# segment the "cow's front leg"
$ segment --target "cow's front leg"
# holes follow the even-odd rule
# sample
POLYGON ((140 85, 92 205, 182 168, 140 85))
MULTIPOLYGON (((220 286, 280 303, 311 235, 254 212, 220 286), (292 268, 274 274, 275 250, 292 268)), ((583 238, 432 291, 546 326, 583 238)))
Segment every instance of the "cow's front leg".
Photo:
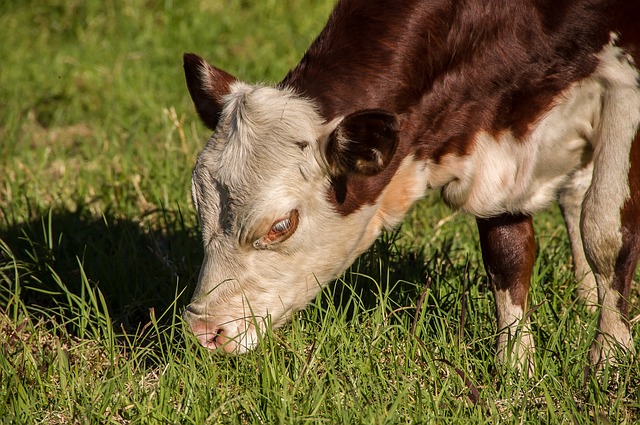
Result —
POLYGON ((533 363, 531 355, 534 345, 528 321, 525 317, 532 270, 534 264, 536 251, 532 218, 525 215, 503 215, 498 217, 485 219, 477 219, 484 265, 495 296, 498 329, 497 352, 498 363, 514 365, 530 376, 533 372, 533 363))

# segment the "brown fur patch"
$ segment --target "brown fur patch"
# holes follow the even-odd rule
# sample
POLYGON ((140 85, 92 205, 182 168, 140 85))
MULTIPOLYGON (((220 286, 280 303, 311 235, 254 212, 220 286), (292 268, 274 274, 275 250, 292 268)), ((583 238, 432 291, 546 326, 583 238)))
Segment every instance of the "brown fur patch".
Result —
POLYGON ((629 171, 629 181, 630 197, 625 204, 621 212, 622 236, 622 247, 616 261, 614 278, 611 286, 621 294, 617 307, 624 318, 627 328, 629 325, 628 320, 629 300, 634 276, 637 264, 640 257, 640 143, 640 128, 634 140, 631 150, 631 163, 629 171))
POLYGON ((214 131, 219 121, 219 116, 223 106, 223 99, 225 95, 229 93, 231 84, 237 79, 224 71, 210 65, 197 55, 188 53, 184 55, 183 59, 184 63, 184 71, 188 89, 200 118, 206 126, 214 131))
MULTIPOLYGON (((612 25, 610 0, 575 0, 516 2, 476 0, 452 1, 397 0, 391 9, 384 0, 354 0, 338 2, 326 26, 300 62, 280 84, 318 101, 326 121, 364 109, 381 109, 400 115, 403 130, 397 155, 415 153, 418 158, 437 160, 449 153, 463 155, 473 148, 473 135, 482 130, 494 135, 508 128, 517 138, 522 138, 539 118, 553 106, 554 98, 572 83, 590 75, 598 64, 595 55, 608 41, 612 25)), ((362 205, 374 202, 388 183, 393 171, 392 167, 388 173, 371 177, 352 176, 334 181, 329 198, 342 214, 350 214, 362 205)))
POLYGON ((480 235, 480 240, 485 268, 494 290, 508 290, 513 304, 525 309, 526 306, 531 274, 535 260, 536 249, 531 216, 504 215, 499 217, 486 219, 478 219, 477 222, 480 235))

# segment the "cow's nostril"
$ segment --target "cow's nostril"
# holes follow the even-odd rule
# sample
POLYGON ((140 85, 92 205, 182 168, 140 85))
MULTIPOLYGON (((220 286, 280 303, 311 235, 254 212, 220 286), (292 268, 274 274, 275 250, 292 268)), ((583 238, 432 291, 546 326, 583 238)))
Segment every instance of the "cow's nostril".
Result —
POLYGON ((193 333, 202 345, 207 348, 214 350, 225 344, 225 333, 222 326, 213 326, 205 321, 196 321, 190 325, 193 333))
POLYGON ((216 347, 220 345, 219 342, 219 338, 223 332, 222 328, 218 328, 209 332, 209 344, 216 347))

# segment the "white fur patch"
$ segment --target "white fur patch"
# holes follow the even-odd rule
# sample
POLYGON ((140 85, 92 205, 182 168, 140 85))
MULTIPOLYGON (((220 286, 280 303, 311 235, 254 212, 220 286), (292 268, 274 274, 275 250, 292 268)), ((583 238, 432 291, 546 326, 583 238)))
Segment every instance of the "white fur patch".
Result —
POLYGON ((431 187, 442 187, 442 196, 448 204, 478 217, 490 217, 505 213, 517 213, 532 214, 545 208, 555 200, 557 191, 572 171, 584 163, 585 152, 594 134, 593 123, 599 111, 602 87, 595 81, 587 80, 573 85, 557 100, 556 106, 543 117, 524 140, 518 140, 509 132, 504 132, 496 138, 485 132, 481 132, 476 135, 472 153, 465 156, 448 155, 438 164, 430 164, 429 183, 431 187))
POLYGON ((511 298, 509 291, 505 290, 494 290, 497 313, 498 338, 497 343, 497 351, 496 355, 499 362, 503 364, 510 364, 524 370, 527 375, 532 376, 534 369, 533 361, 531 356, 534 350, 534 342, 532 337, 529 323, 525 320, 524 309, 520 306, 514 304, 511 298))

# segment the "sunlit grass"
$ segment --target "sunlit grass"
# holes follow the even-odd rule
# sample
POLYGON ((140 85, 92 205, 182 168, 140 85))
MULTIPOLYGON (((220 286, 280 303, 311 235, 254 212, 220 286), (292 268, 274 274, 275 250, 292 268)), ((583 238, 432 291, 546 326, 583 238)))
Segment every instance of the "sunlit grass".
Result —
MULTIPOLYGON (((473 220, 442 205, 434 193, 417 205, 397 231, 385 234, 354 266, 281 329, 267 332, 256 350, 243 356, 224 356, 202 349, 179 318, 197 278, 202 252, 195 216, 188 196, 192 162, 209 134, 198 122, 183 82, 181 53, 195 51, 222 68, 251 81, 276 82, 294 65, 326 20, 333 1, 184 1, 105 1, 48 0, 0 3, 0 24, 4 31, 0 85, 0 418, 5 423, 518 423, 637 423, 640 419, 640 368, 635 358, 585 378, 586 356, 597 319, 575 300, 568 243, 557 209, 536 218, 538 253, 531 296, 536 372, 530 380, 495 366, 494 358, 495 325, 493 299, 486 281, 473 220)), ((633 291, 631 317, 638 317, 638 290, 633 291)))

